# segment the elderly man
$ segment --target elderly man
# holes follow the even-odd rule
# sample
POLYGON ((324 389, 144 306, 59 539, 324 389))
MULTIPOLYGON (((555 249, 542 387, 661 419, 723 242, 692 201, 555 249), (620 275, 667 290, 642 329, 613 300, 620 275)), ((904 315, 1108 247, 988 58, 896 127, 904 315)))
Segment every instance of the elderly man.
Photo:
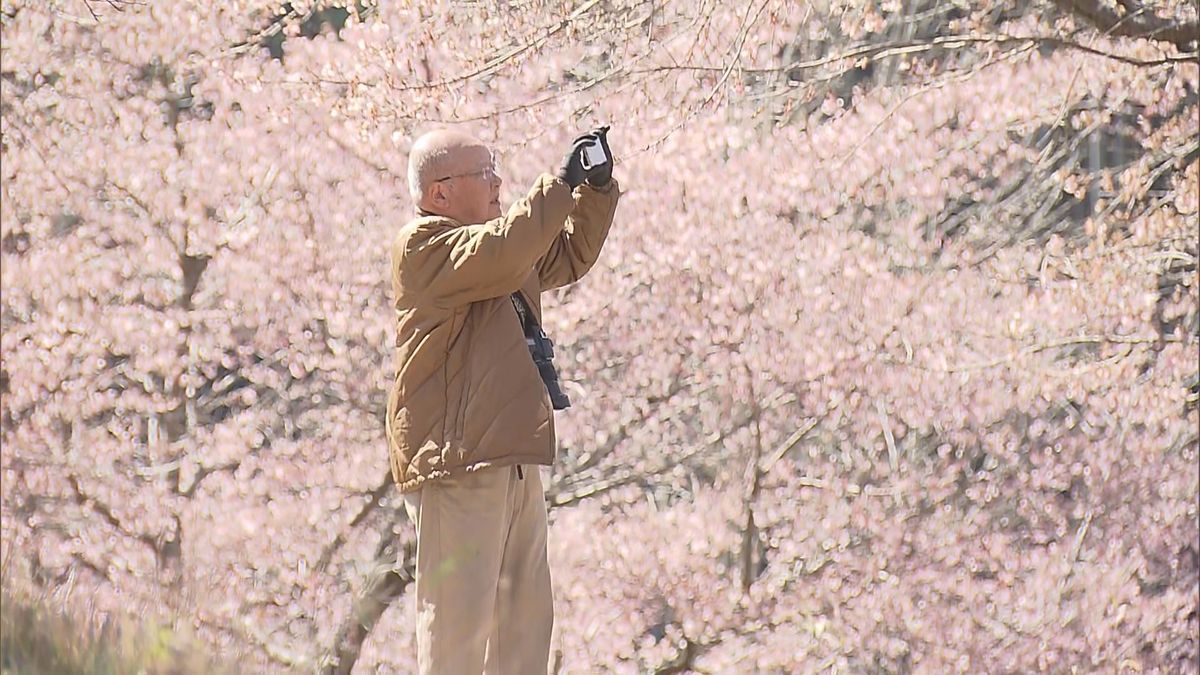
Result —
POLYGON ((419 216, 400 230, 392 247, 392 279, 397 317, 396 375, 387 406, 386 426, 393 474, 417 530, 417 658, 422 673, 530 673, 546 671, 553 620, 551 581, 547 558, 547 516, 539 466, 554 462, 555 440, 552 412, 569 404, 559 390, 541 322, 540 292, 578 281, 595 263, 610 227, 620 192, 612 172, 605 127, 575 139, 556 175, 542 174, 523 197, 502 214, 499 193, 501 182, 490 149, 469 135, 445 130, 424 134, 414 143, 409 160, 409 184, 419 216), (608 160, 589 167, 586 147, 601 144, 608 160))

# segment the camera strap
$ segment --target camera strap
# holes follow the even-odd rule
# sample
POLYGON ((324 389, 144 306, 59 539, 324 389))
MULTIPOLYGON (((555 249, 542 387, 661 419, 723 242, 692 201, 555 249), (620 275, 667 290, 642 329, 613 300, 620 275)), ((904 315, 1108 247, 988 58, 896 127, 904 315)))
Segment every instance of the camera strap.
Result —
POLYGON ((511 299, 520 321, 527 340, 532 340, 537 333, 540 327, 533 315, 532 309, 531 309, 521 293, 518 291, 511 294, 511 299))
POLYGON ((524 296, 519 291, 510 294, 516 312, 521 322, 527 345, 534 363, 550 397, 554 410, 561 410, 570 406, 569 397, 560 389, 558 373, 553 364, 554 353, 553 343, 542 329, 524 296))

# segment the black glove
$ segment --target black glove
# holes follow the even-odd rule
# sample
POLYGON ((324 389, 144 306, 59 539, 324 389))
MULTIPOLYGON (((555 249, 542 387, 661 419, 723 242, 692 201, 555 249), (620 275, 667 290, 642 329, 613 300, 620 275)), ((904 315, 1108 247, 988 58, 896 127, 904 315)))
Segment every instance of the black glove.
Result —
POLYGON ((607 133, 610 127, 606 125, 593 130, 588 136, 599 140, 608 159, 604 163, 593 168, 587 175, 586 182, 593 187, 602 187, 608 184, 611 179, 614 159, 607 140, 607 133))
POLYGON ((562 165, 556 176, 564 181, 573 189, 582 184, 587 176, 582 164, 582 156, 583 148, 591 144, 595 140, 593 136, 589 134, 578 136, 573 142, 570 151, 564 156, 562 165))

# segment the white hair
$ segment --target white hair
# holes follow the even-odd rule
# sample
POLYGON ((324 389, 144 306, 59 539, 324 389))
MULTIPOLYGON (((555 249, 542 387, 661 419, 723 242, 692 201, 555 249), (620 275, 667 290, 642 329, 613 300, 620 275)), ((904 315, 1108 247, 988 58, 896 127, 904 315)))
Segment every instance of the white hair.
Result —
POLYGON ((409 155, 407 179, 411 197, 414 204, 419 204, 432 183, 442 177, 455 153, 466 147, 482 147, 482 143, 473 137, 461 132, 445 130, 436 130, 424 134, 415 141, 409 155))
POLYGON ((442 149, 437 152, 420 153, 415 151, 410 155, 409 160, 407 176, 410 195, 414 204, 419 203, 432 183, 438 176, 440 166, 444 164, 449 149, 442 149))

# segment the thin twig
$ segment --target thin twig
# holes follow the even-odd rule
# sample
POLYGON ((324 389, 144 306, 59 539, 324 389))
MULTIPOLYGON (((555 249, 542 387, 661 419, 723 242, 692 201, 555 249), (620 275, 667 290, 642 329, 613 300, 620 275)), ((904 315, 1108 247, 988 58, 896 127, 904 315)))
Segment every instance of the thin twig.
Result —
POLYGON ((1108 335, 1084 335, 1075 337, 1056 339, 1028 346, 1006 356, 983 362, 946 367, 915 366, 938 372, 951 373, 990 369, 1049 349, 1081 344, 1160 344, 1164 342, 1182 342, 1182 338, 1171 336, 1130 336, 1108 335))
POLYGON ((785 456, 828 416, 828 415, 839 406, 835 405, 829 407, 822 413, 816 417, 807 425, 798 429, 794 432, 772 452, 770 458, 764 465, 762 470, 765 474, 773 468, 775 464, 785 456))
POLYGON ((891 426, 884 402, 880 399, 876 399, 876 406, 885 440, 888 452, 890 469, 894 473, 898 471, 898 455, 894 436, 891 430, 891 426))
MULTIPOLYGON (((1200 56, 1200 52, 1188 52, 1159 59, 1143 60, 1095 49, 1088 46, 1049 36, 1014 36, 994 34, 981 36, 945 36, 922 42, 898 42, 864 45, 839 53, 807 61, 799 61, 780 66, 741 69, 748 74, 768 74, 782 71, 791 72, 814 69, 842 61, 862 59, 870 61, 940 49, 958 49, 973 44, 988 44, 1034 46, 1049 45, 1072 49, 1139 67, 1149 67, 1179 63, 1193 62, 1200 56)), ((725 67, 708 65, 675 64, 632 70, 631 75, 664 71, 722 72, 725 67)))
POLYGON ((956 84, 964 82, 977 75, 987 68, 1001 62, 1006 59, 1026 53, 1031 47, 1026 47, 1004 53, 999 59, 991 59, 963 74, 958 76, 928 83, 914 90, 900 99, 885 114, 834 166, 834 171, 840 170, 844 164, 858 152, 883 124, 893 117, 904 104, 918 96, 934 89, 939 89, 948 84, 956 84))
POLYGON ((736 42, 735 52, 729 63, 723 68, 721 76, 702 101, 697 105, 692 107, 687 114, 660 137, 645 146, 634 151, 626 158, 633 157, 656 148, 689 123, 714 99, 718 91, 724 86, 733 70, 740 60, 742 51, 750 29, 757 22, 770 0, 764 0, 755 14, 753 19, 749 19, 749 6, 736 42))
POLYGON ((1079 561, 1082 550, 1083 543, 1092 522, 1094 513, 1090 508, 1086 513, 1076 533, 1071 550, 1067 558, 1068 566, 1067 574, 1061 579, 1058 585, 1058 593, 1061 595, 1075 571, 1076 564, 1079 561))
POLYGON ((590 0, 574 10, 571 14, 554 25, 544 34, 529 41, 524 44, 496 57, 475 69, 446 79, 431 83, 394 87, 393 91, 401 92, 442 88, 461 83, 477 77, 488 75, 524 53, 541 45, 575 21, 600 2, 600 0, 590 0))

